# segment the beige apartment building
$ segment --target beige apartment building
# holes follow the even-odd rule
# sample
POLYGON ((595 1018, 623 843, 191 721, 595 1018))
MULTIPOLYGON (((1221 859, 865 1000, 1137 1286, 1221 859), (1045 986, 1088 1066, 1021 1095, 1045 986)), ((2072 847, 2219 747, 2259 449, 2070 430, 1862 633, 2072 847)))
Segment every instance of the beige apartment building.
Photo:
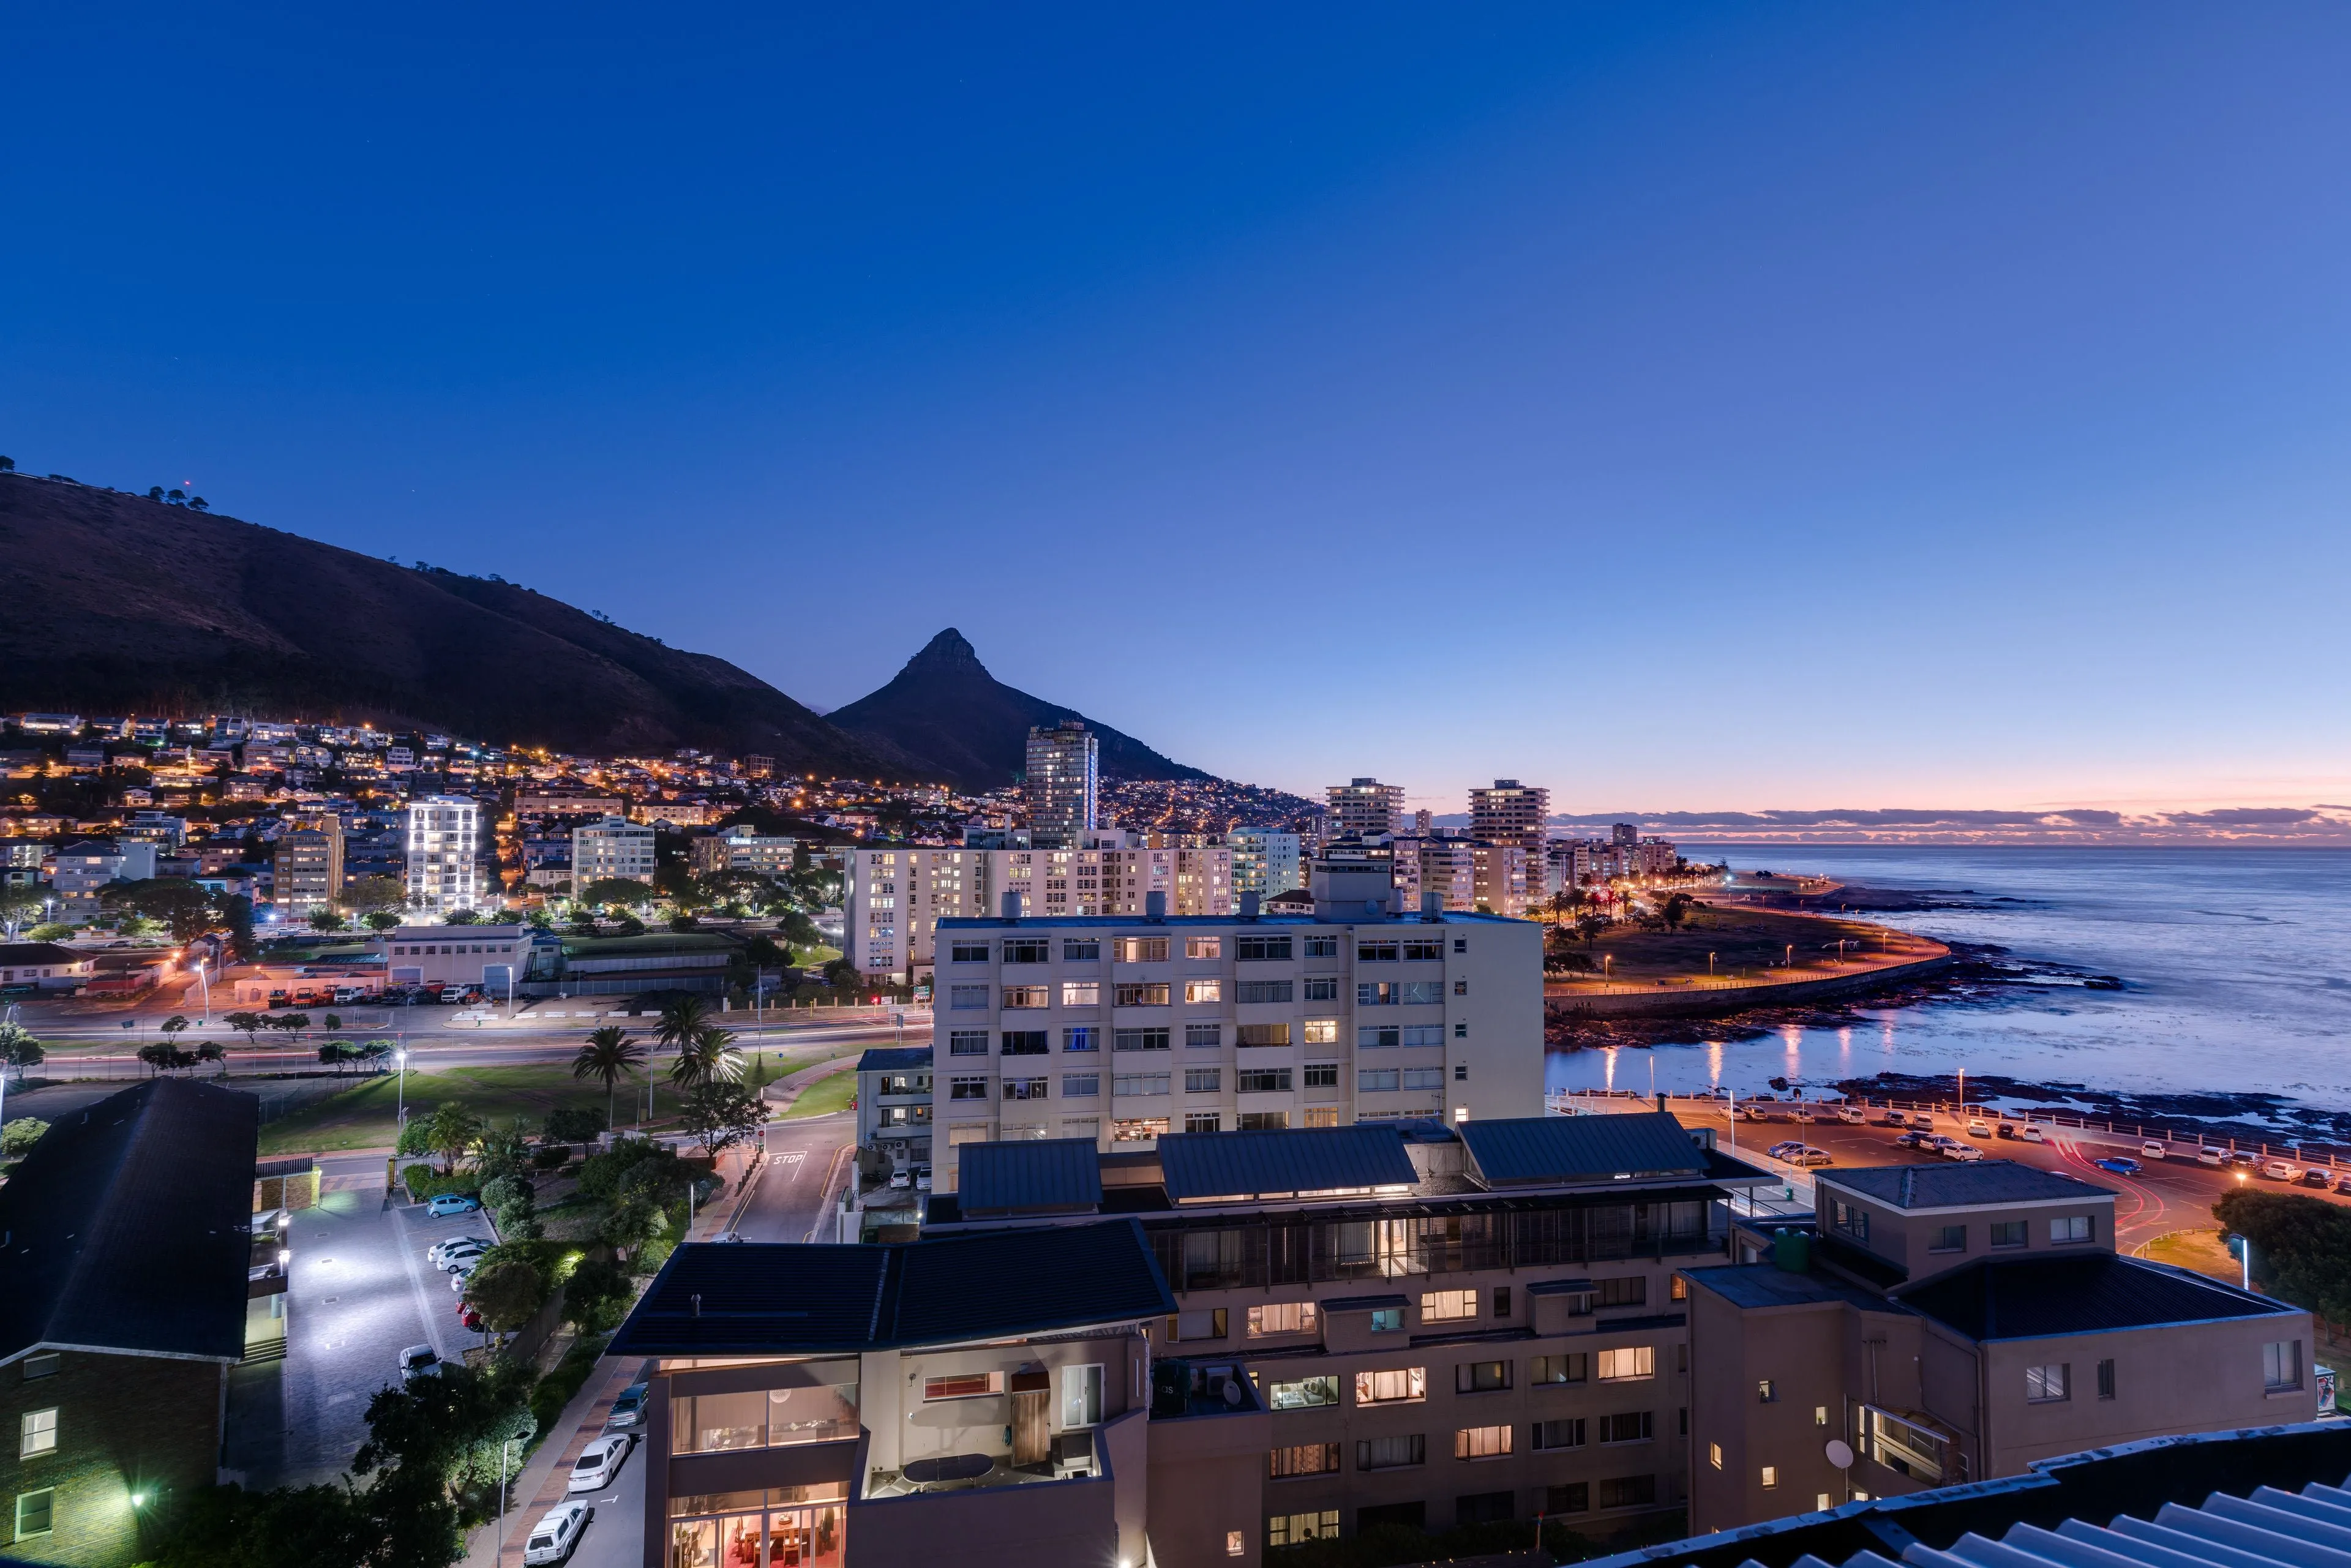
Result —
POLYGON ((1401 786, 1385 785, 1372 778, 1359 776, 1347 784, 1326 787, 1330 837, 1394 835, 1403 831, 1405 791, 1401 786))
POLYGON ((331 909, 342 888, 344 878, 344 831, 340 817, 332 812, 288 814, 276 844, 274 855, 273 898, 280 921, 301 922, 319 909, 331 909))
POLYGON ((650 825, 633 822, 619 815, 605 815, 594 822, 575 827, 572 831, 571 889, 576 896, 598 882, 613 878, 652 884, 657 865, 655 829, 650 825))
POLYGON ((2022 1474, 2037 1459, 2149 1437, 2308 1420, 2317 1415, 2310 1314, 2201 1276, 2115 1252, 2115 1193, 2086 1181, 2001 1160, 1816 1171, 1817 1227, 1769 1235, 1750 1228, 1737 1246, 1746 1262, 1687 1270, 1692 1385, 1690 1528, 1696 1533, 1934 1487, 2022 1474))

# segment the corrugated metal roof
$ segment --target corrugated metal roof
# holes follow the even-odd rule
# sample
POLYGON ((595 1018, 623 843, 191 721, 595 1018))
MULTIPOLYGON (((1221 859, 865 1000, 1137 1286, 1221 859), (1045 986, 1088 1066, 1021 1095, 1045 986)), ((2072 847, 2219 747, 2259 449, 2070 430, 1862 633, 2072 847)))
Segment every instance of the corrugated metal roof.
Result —
POLYGON ((973 1143, 959 1146, 958 1194, 961 1212, 966 1215, 1091 1210, 1100 1207, 1102 1196, 1096 1144, 1092 1138, 973 1143))
POLYGON ((2104 1252, 1978 1262, 1899 1293, 1901 1302, 1979 1341, 2032 1337, 2294 1312, 2301 1310, 2188 1271, 2104 1252))
POLYGON ((2105 1526, 2070 1518, 2053 1530, 2020 1521, 1996 1542, 1970 1531, 1945 1551, 1916 1543, 1903 1550, 1903 1561, 1922 1568, 2091 1568, 2095 1565, 2133 1563, 2165 1568, 2351 1568, 2351 1491, 2314 1481, 2296 1493, 2262 1486, 2241 1499, 2215 1491, 2198 1507, 2165 1502, 2147 1521, 2122 1513, 2105 1526))
POLYGON ((1455 1128, 1468 1151, 1474 1171, 1489 1186, 1552 1183, 1625 1175, 1702 1174, 1708 1167, 1707 1156, 1688 1133, 1669 1113, 1472 1120, 1455 1128))
POLYGON ((2062 1173, 2002 1160, 1961 1163, 1938 1159, 1927 1163, 1815 1172, 1815 1183, 1841 1187, 1906 1210, 1972 1206, 1995 1203, 2113 1199, 2113 1189, 2062 1173))
POLYGON ((1397 1129, 1376 1124, 1350 1127, 1164 1134, 1157 1140, 1165 1191, 1174 1202, 1411 1186, 1418 1177, 1397 1129))

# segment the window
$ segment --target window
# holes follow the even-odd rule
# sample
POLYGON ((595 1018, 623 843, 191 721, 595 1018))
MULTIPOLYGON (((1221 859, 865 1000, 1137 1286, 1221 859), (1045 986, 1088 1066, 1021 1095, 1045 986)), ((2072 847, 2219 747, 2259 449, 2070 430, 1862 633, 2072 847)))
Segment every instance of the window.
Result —
POLYGON ((1306 1377, 1291 1381, 1272 1383, 1268 1388, 1268 1406, 1273 1411, 1337 1406, 1340 1402, 1340 1385, 1338 1377, 1334 1375, 1306 1377))
MULTIPOLYGON (((1307 1107, 1303 1113, 1302 1125, 1309 1127, 1334 1127, 1338 1125, 1338 1108, 1334 1106, 1307 1107)), ((1313 1081, 1310 1075, 1309 1087, 1313 1086, 1313 1081)))
POLYGON ((1186 1069, 1185 1075, 1185 1085, 1186 1093, 1212 1093, 1221 1090, 1221 1069, 1217 1068, 1186 1069))
POLYGON ((1775 1490, 1778 1484, 1777 1469, 1775 1466, 1766 1465, 1760 1468, 1760 1484, 1765 1490, 1775 1490))
POLYGON ((1364 1471, 1415 1466, 1426 1463, 1426 1435, 1413 1434, 1357 1440, 1355 1469, 1364 1471))
POLYGON ((1359 1406, 1420 1401, 1426 1398, 1426 1383, 1425 1367, 1413 1367, 1374 1371, 1359 1371, 1354 1375, 1355 1402, 1359 1406))
POLYGON ((1839 1199, 1833 1199, 1831 1203, 1832 1228, 1855 1240, 1865 1244, 1868 1239, 1868 1214, 1865 1209, 1839 1199))
POLYGON ((1098 1426, 1102 1418, 1102 1398, 1103 1365, 1090 1364, 1066 1366, 1061 1369, 1062 1383, 1061 1426, 1065 1428, 1098 1426))
POLYGON ((950 988, 950 1006, 952 1009, 986 1009, 989 1005, 990 988, 986 985, 954 984, 950 988))
POLYGON ((1121 1051, 1168 1051, 1171 1033, 1166 1028, 1153 1029, 1121 1029, 1114 1031, 1114 1050, 1121 1051))
POLYGON ((925 1378, 924 1397, 926 1402, 978 1397, 1004 1393, 1005 1375, 1001 1371, 959 1374, 925 1378))
POLYGON ((26 1357, 20 1364, 22 1380, 28 1381, 55 1375, 59 1369, 60 1357, 57 1353, 26 1357))
POLYGON ((1400 946, 1395 942, 1366 941, 1358 943, 1357 962, 1394 962, 1399 960, 1400 946))
POLYGON ((1598 1418, 1600 1442, 1604 1444, 1617 1444, 1649 1441, 1654 1437, 1654 1413, 1646 1410, 1607 1415, 1598 1418))
POLYGON ((1588 1360, 1586 1352, 1533 1357, 1531 1362, 1531 1382, 1538 1385, 1552 1385, 1584 1382, 1587 1378, 1588 1360))
POLYGON ((1547 1487, 1544 1492, 1546 1515, 1555 1515, 1587 1512, 1590 1508, 1590 1483, 1579 1481, 1547 1487))
POLYGON ((21 1417, 20 1438, 20 1458, 26 1458, 55 1451, 57 1442, 58 1408, 52 1408, 25 1412, 21 1417))
POLYGON ((1597 1378, 1601 1381, 1621 1381, 1648 1378, 1655 1375, 1654 1347, 1645 1345, 1614 1350, 1604 1350, 1597 1353, 1597 1378))
POLYGON ((32 1536, 47 1534, 53 1530, 54 1488, 17 1494, 14 1533, 18 1541, 32 1536))
POLYGON ((2265 1392, 2276 1392, 2301 1388, 2303 1385, 2301 1341, 2292 1341, 2267 1343, 2263 1347, 2263 1373, 2265 1392))
POLYGON ((1443 997, 1443 982, 1432 981, 1405 981, 1397 988, 1401 1005, 1430 1005, 1441 1003, 1443 997))
POLYGON ((1462 1321, 1476 1318, 1478 1314, 1478 1296, 1475 1289, 1424 1292, 1420 1303, 1423 1323, 1462 1321))
POLYGON ((1759 1402, 1767 1404, 1777 1402, 1776 1384, 1771 1379, 1761 1379, 1758 1383, 1759 1402))
POLYGON ((1062 957, 1065 962, 1088 962, 1100 961, 1100 944, 1098 939, 1084 939, 1064 938, 1062 945, 1062 957))
POLYGON ((1221 978, 1188 979, 1184 983, 1184 998, 1186 1004, 1217 1004, 1223 1000, 1221 978))
POLYGON ((1302 1084, 1307 1089, 1325 1088, 1337 1089, 1339 1067, 1337 1062, 1309 1062, 1302 1068, 1302 1084))
POLYGON ((950 963, 984 963, 988 960, 989 951, 987 944, 984 942, 976 943, 954 942, 950 949, 950 963))
POLYGON ((1338 1019, 1306 1019, 1301 1026, 1303 1043, 1310 1045, 1335 1045, 1338 1041, 1338 1019))
POLYGON ((1408 941, 1403 944, 1402 956, 1405 961, 1437 961, 1442 959, 1442 944, 1437 941, 1408 941))
POLYGON ((1100 1002, 1100 983, 1096 981, 1064 981, 1061 986, 1061 1005, 1066 1008, 1098 1007, 1100 1002))
POLYGON ((1142 1007, 1165 1007, 1170 1005, 1171 987, 1164 982, 1120 983, 1113 987, 1113 1005, 1123 1008, 1142 1007))
POLYGON ((1708 1442, 1708 1459, 1712 1468, 1720 1470, 1723 1467, 1723 1458, 1721 1447, 1719 1442, 1708 1442))
POLYGON ((1169 942, 1165 936, 1154 937, 1120 937, 1113 940, 1113 959, 1119 963, 1165 962, 1169 956, 1169 942))
POLYGON ((1237 1029, 1237 1045, 1243 1048, 1286 1047, 1290 1044, 1290 1027, 1285 1023, 1265 1024, 1239 1024, 1237 1029))
POLYGON ((1002 962, 1006 964, 1040 964, 1050 962, 1050 940, 1039 938, 1008 938, 1002 944, 1002 962))
POLYGON ((1814 1410, 1814 1426, 1824 1428, 1828 1424, 1828 1407, 1824 1406, 1815 1406, 1814 1410))
POLYGON ((1334 1510, 1270 1516, 1268 1521, 1267 1545, 1272 1547, 1300 1544, 1311 1541, 1336 1539, 1338 1532, 1339 1511, 1334 1510))
POLYGON ((1340 1469, 1340 1445, 1334 1442, 1274 1448, 1269 1453, 1268 1479, 1276 1480, 1303 1476, 1333 1473, 1340 1469))
POLYGON ((949 1080, 950 1101, 986 1101, 988 1097, 988 1079, 982 1077, 956 1077, 949 1080))
POLYGON ((1247 1333, 1249 1337, 1257 1338, 1280 1334, 1311 1333, 1319 1327, 1318 1309, 1312 1301, 1254 1305, 1247 1310, 1247 1333))
POLYGON ((1597 1281, 1596 1305, 1602 1309, 1646 1305, 1646 1279, 1641 1275, 1606 1279, 1597 1281))
POLYGON ((1362 1092, 1393 1092, 1399 1088, 1400 1071, 1395 1069, 1358 1069, 1358 1090, 1362 1092))
POLYGON ((1992 1222, 1989 1228, 1988 1243, 1991 1248, 2006 1248, 2023 1247, 2028 1244, 2028 1229, 2026 1220, 1992 1222))
POLYGON ((1470 1394, 1508 1390, 1511 1385, 1511 1363, 1505 1361, 1487 1361, 1458 1364, 1456 1367, 1456 1394, 1470 1394))
POLYGON ((1236 938, 1236 961, 1286 961, 1292 957, 1291 937, 1284 935, 1276 936, 1243 936, 1236 938))
POLYGON ((1404 1048, 1425 1047, 1441 1047, 1444 1041, 1443 1026, 1430 1025, 1426 1026, 1405 1026, 1401 1032, 1400 1043, 1404 1048))
POLYGON ((1400 1307, 1374 1309, 1370 1313, 1370 1333, 1398 1333, 1404 1330, 1404 1310, 1400 1307))
POLYGON ((1184 1132, 1188 1133, 1214 1133, 1221 1130, 1221 1116, 1219 1113, 1186 1112, 1184 1120, 1184 1132))
POLYGON ((1929 1234, 1928 1249, 1931 1252, 1958 1252, 1966 1250, 1966 1227, 1962 1224, 1934 1228, 1929 1234))
POLYGON ((1307 957, 1337 957, 1339 949, 1339 938, 1334 935, 1309 936, 1303 938, 1303 956, 1307 957))
POLYGON ((1440 1089, 1444 1082, 1443 1068, 1421 1068, 1402 1070, 1402 1088, 1405 1091, 1440 1089))
POLYGON ((1066 1027, 1062 1032, 1062 1048, 1065 1052, 1099 1052, 1101 1030, 1092 1026, 1066 1027))
POLYGON ((1356 1003, 1358 1007, 1397 1005, 1399 988, 1395 982, 1362 982, 1356 986, 1356 1003))
POLYGON ((989 1051, 989 1036, 987 1030, 952 1030, 949 1034, 950 1056, 986 1056, 989 1051))
POLYGON ((1584 1417, 1566 1417, 1533 1423, 1531 1429, 1532 1448, 1539 1451, 1583 1447, 1586 1441, 1586 1422, 1584 1417))
POLYGON ((1670 1278, 1668 1288, 1669 1300, 1676 1301, 1683 1301, 1688 1300, 1689 1283, 1687 1278, 1677 1273, 1670 1278))
POLYGON ((1498 1286, 1492 1288, 1492 1315, 1499 1320, 1508 1319, 1511 1314, 1511 1286, 1498 1286))
POLYGON ((1002 1080, 1002 1098, 1007 1101, 1041 1101, 1047 1099, 1049 1080, 1043 1076, 1032 1077, 1008 1077, 1002 1080))
POLYGON ((1049 1030, 1030 1030, 1027 1031, 1005 1031, 1000 1037, 1000 1050, 1003 1056, 1048 1055, 1050 1044, 1049 1030))
POLYGON ((1304 979, 1302 1000, 1311 1001, 1338 1001, 1340 982, 1337 977, 1310 977, 1304 979))
POLYGON ((1238 1003, 1248 1004, 1288 1003, 1293 1000, 1293 982, 1285 980, 1243 980, 1237 982, 1235 998, 1238 1003))
POLYGON ((1221 1048, 1221 1025, 1214 1023, 1201 1024, 1186 1024, 1186 1048, 1213 1050, 1221 1048))
POLYGON ((2097 1364, 2097 1397, 2102 1400, 2113 1400, 2116 1396, 2116 1363, 2112 1358, 2101 1360, 2097 1364))
POLYGON ((1467 1021, 1454 1023, 1453 1028, 1453 1036, 1457 1039, 1468 1039, 1468 1030, 1467 1021))
POLYGON ((1237 1073, 1237 1089, 1243 1093, 1288 1092, 1292 1092, 1292 1070, 1286 1067, 1275 1069, 1241 1068, 1237 1073))
POLYGON ((1264 1131, 1285 1130, 1288 1125, 1288 1111, 1245 1111, 1238 1113, 1238 1127, 1239 1131, 1264 1131))
POLYGON ((1084 1073, 1063 1073, 1061 1080, 1062 1098, 1097 1098, 1100 1092, 1100 1074, 1092 1072, 1084 1073))
POLYGON ((1218 936, 1193 936, 1186 938, 1185 953, 1187 959, 1203 960, 1212 960, 1219 958, 1222 953, 1222 938, 1218 936))
POLYGON ((2087 1214, 2052 1218, 2048 1223, 2049 1239, 2052 1246, 2085 1242, 2093 1239, 2093 1218, 2087 1214))
POLYGON ((1455 1457, 1460 1459, 1470 1460, 1506 1457, 1512 1453, 1513 1427, 1503 1424, 1459 1429, 1456 1430, 1455 1457))
POLYGON ((2037 1403, 2060 1402, 2068 1399, 2069 1364, 2044 1364, 2026 1368, 2026 1395, 2028 1401, 2037 1403))
POLYGON ((1240 1557, 1245 1555, 1245 1545, 1243 1532, 1237 1531, 1228 1531, 1226 1534, 1227 1555, 1230 1557, 1240 1557))
POLYGON ((1113 1094, 1123 1096, 1163 1096, 1170 1093, 1171 1075, 1167 1073, 1113 1074, 1113 1094))

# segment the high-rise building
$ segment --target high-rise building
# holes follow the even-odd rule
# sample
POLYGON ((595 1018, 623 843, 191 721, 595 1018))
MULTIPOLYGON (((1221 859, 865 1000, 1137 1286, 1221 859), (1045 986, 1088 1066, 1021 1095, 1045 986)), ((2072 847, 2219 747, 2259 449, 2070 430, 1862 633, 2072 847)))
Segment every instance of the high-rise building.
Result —
POLYGON ((1095 828, 1098 801, 1099 738, 1077 720, 1067 720, 1050 728, 1033 727, 1027 739, 1025 796, 1032 843, 1043 848, 1069 848, 1095 828))
POLYGON ((1610 842, 1615 847, 1628 850, 1636 846, 1639 840, 1639 832, 1636 824, 1620 822, 1612 824, 1610 842))
POLYGON ((1539 857, 1546 837, 1550 796, 1548 789, 1521 785, 1517 779, 1497 779, 1490 789, 1474 788, 1468 791, 1472 837, 1488 842, 1517 844, 1539 857))
POLYGON ((656 865, 655 828, 610 814, 593 823, 578 826, 572 831, 572 887, 575 896, 600 880, 619 879, 652 884, 656 865))
POLYGON ((1392 835, 1398 832, 1405 795, 1403 787, 1381 784, 1374 778, 1358 777, 1346 785, 1327 787, 1326 794, 1333 829, 1338 835, 1392 835))
POLYGON ((344 882, 344 830, 340 816, 332 812, 289 814, 274 849, 273 901, 281 921, 303 921, 320 909, 331 909, 344 882))
POLYGON ((1298 834, 1260 829, 1244 829, 1225 834, 1225 841, 1232 850, 1232 891, 1235 896, 1253 893, 1265 898, 1304 886, 1301 840, 1298 834))
POLYGON ((469 797, 427 794, 412 801, 407 810, 405 839, 407 901, 412 911, 442 915, 462 910, 479 910, 487 906, 478 858, 482 848, 480 804, 469 797))

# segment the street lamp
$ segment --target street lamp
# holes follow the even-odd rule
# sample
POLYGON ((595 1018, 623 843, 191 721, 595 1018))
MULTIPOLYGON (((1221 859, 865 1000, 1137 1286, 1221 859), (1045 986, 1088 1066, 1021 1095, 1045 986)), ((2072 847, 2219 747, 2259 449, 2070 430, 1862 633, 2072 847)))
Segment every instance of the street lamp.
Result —
POLYGON ((396 1093, 396 1141, 398 1132, 404 1128, 404 1071, 407 1052, 402 1049, 394 1052, 399 1073, 396 1093))
POLYGON ((205 959, 200 957, 194 961, 195 972, 202 988, 204 1015, 203 1027, 209 1027, 209 988, 205 959))

